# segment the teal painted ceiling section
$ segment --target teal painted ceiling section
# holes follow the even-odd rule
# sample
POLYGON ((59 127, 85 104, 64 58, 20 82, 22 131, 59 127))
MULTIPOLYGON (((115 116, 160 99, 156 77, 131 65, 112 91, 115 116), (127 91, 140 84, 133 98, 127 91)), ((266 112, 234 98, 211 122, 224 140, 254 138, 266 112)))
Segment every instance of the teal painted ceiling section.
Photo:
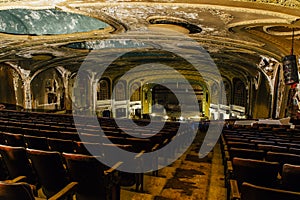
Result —
POLYGON ((80 32, 86 32, 94 30, 100 30, 110 26, 104 22, 97 19, 82 15, 53 9, 32 10, 28 9, 10 9, 8 10, 0 10, 0 32, 12 34, 33 35, 45 35, 62 34, 66 34, 80 32))

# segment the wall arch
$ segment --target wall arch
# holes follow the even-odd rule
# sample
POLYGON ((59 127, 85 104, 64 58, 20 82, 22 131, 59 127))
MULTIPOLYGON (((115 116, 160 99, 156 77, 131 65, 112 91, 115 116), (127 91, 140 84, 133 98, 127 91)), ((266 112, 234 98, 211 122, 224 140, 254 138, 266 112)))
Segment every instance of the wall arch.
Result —
POLYGON ((34 76, 31 81, 32 101, 32 108, 35 110, 39 110, 43 111, 48 110, 58 110, 63 109, 64 105, 64 100, 65 96, 64 91, 63 80, 60 73, 54 68, 50 68, 45 70, 44 70, 34 76))
POLYGON ((0 77, 1 81, 0 88, 0 104, 4 104, 7 109, 22 109, 24 106, 24 94, 23 83, 22 78, 19 72, 13 67, 9 65, 5 64, 1 63, 3 64, 0 64, 0 77))

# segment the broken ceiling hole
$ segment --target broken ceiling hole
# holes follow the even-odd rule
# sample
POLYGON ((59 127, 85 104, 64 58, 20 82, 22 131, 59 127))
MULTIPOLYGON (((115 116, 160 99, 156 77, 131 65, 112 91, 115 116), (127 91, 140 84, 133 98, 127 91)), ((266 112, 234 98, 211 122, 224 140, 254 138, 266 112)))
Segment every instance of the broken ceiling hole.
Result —
POLYGON ((9 34, 26 35, 46 35, 67 34, 81 32, 87 32, 95 30, 101 30, 105 28, 109 27, 109 25, 102 21, 98 20, 98 19, 83 15, 54 9, 42 9, 38 10, 28 9, 10 9, 6 10, 0 10, 0 32, 9 34))

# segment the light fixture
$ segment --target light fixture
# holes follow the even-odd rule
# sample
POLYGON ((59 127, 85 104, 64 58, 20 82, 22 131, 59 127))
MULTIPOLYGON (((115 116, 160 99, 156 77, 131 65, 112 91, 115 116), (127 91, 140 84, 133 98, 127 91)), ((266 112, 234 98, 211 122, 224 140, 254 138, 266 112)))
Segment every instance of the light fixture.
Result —
POLYGON ((299 81, 298 73, 298 69, 297 65, 296 56, 292 53, 294 53, 294 29, 293 27, 292 42, 291 54, 284 57, 282 61, 283 63, 283 68, 285 84, 288 85, 292 85, 293 89, 296 86, 299 81))

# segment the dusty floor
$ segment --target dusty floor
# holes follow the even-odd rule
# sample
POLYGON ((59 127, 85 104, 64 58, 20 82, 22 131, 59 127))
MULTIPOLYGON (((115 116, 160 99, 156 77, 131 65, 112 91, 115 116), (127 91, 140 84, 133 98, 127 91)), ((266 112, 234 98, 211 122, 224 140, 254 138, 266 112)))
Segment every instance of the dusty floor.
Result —
POLYGON ((144 192, 134 192, 134 188, 127 188, 123 187, 121 191, 121 200, 187 200, 226 200, 226 190, 224 186, 224 169, 222 163, 220 149, 218 143, 215 147, 213 152, 203 159, 199 159, 198 154, 199 148, 202 143, 204 136, 202 133, 198 133, 198 134, 188 151, 176 161, 167 167, 160 169, 157 177, 152 175, 151 173, 144 175, 144 192))

